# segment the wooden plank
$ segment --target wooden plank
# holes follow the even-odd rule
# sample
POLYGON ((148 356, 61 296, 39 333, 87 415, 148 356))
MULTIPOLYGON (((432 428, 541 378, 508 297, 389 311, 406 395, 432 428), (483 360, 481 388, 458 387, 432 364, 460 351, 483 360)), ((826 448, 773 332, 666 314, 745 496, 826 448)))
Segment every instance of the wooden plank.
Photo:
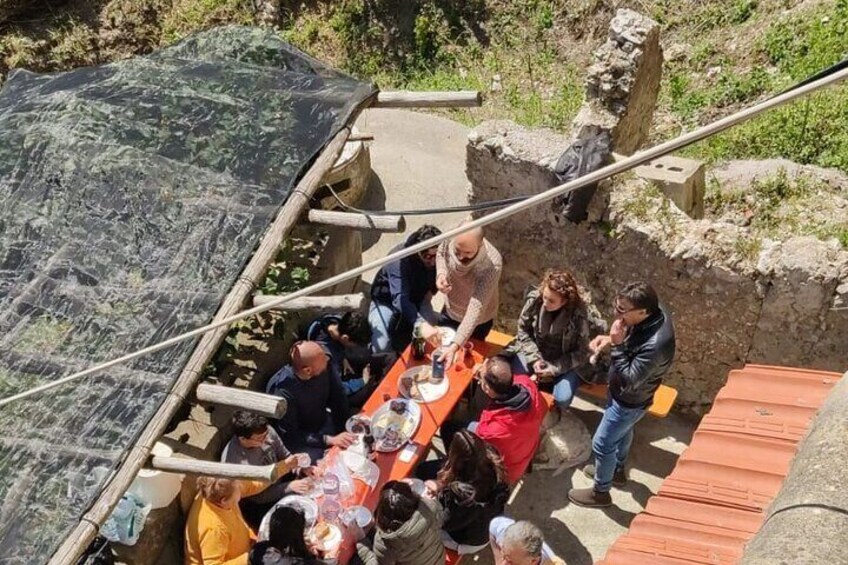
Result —
POLYGON ((162 471, 203 476, 210 476, 234 479, 255 480, 273 482, 279 477, 277 465, 258 466, 215 462, 179 457, 153 456, 149 464, 150 468, 162 471))
POLYGON ((256 413, 270 418, 279 419, 286 413, 286 401, 282 397, 247 390, 224 386, 205 383, 201 383, 197 387, 195 392, 197 400, 202 402, 236 407, 256 413))
POLYGON ((373 230, 395 233, 405 232, 406 225, 405 218, 401 215, 370 215, 338 211, 311 209, 308 214, 308 219, 311 223, 373 230))
POLYGON ((430 91, 424 92, 402 91, 387 91, 379 93, 376 101, 372 106, 379 108, 428 108, 451 107, 479 107, 482 103, 482 94, 478 91, 430 91))
MULTIPOLYGON (((310 296, 298 298, 282 304, 278 308, 281 310, 291 311, 306 310, 328 313, 352 311, 358 311, 362 310, 365 300, 365 296, 361 293, 355 294, 336 295, 326 296, 310 296)), ((259 306, 280 298, 280 296, 274 295, 255 295, 253 301, 254 306, 259 306)))

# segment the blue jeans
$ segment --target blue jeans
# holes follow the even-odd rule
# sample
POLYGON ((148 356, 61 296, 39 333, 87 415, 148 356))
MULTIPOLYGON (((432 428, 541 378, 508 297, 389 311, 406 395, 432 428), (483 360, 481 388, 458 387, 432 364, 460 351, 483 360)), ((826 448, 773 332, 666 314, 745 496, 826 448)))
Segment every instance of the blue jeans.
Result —
MULTIPOLYGON (((376 355, 389 355, 395 353, 394 347, 400 347, 397 354, 411 342, 413 328, 399 319, 394 325, 391 320, 400 316, 393 307, 372 300, 369 306, 368 322, 371 328, 371 352, 376 355), (404 335, 393 335, 392 332, 406 333, 404 335)), ((435 314, 432 309, 429 294, 419 307, 419 316, 430 323, 435 323, 435 314)))
POLYGON ((395 313, 393 309, 389 306, 372 301, 369 308, 368 320, 371 328, 371 346, 373 354, 385 354, 393 352, 389 327, 391 320, 395 313))
MULTIPOLYGON (((570 370, 562 374, 555 376, 552 382, 552 391, 557 407, 563 410, 567 409, 571 404, 574 396, 582 381, 582 380, 575 370, 570 370)), ((523 355, 519 354, 514 357, 512 363, 512 368, 514 372, 518 372, 529 375, 533 373, 528 365, 523 355)), ((543 389, 550 388, 547 383, 540 383, 539 388, 543 389)))
POLYGON ((612 481, 614 473, 617 468, 624 468, 633 439, 633 430, 636 424, 645 414, 647 410, 643 408, 626 408, 610 397, 602 419, 593 437, 592 447, 595 458, 595 466, 594 489, 598 492, 609 492, 612 487, 612 481))

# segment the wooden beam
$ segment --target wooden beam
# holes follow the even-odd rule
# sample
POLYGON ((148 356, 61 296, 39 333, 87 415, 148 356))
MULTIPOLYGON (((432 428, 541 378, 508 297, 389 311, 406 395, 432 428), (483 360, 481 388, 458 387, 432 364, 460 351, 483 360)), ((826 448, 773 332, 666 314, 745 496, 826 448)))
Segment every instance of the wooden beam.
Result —
POLYGON ((178 457, 160 456, 153 456, 150 461, 150 467, 157 470, 176 473, 218 477, 236 479, 255 480, 273 482, 278 478, 277 465, 260 466, 224 463, 178 457))
POLYGON ((348 140, 349 144, 350 142, 373 141, 374 139, 374 134, 368 133, 353 133, 349 136, 348 140))
POLYGON ((437 91, 423 92, 401 91, 388 91, 379 93, 376 101, 372 107, 385 108, 427 108, 450 107, 479 107, 482 103, 482 97, 480 91, 437 91))
POLYGON ((310 209, 308 215, 309 222, 317 224, 339 226, 360 229, 376 230, 394 233, 402 233, 406 227, 405 218, 400 215, 373 215, 316 209, 310 209))
MULTIPOLYGON (((290 311, 303 310, 310 310, 329 313, 352 311, 359 311, 363 309, 365 298, 363 293, 325 296, 309 296, 296 299, 280 305, 277 309, 290 311)), ((264 304, 266 304, 280 297, 276 295, 260 295, 254 295, 253 303, 255 307, 264 304)))
POLYGON ((277 396, 226 386, 202 383, 197 386, 195 393, 197 400, 201 402, 236 407, 271 418, 278 419, 284 415, 286 410, 286 400, 277 396))

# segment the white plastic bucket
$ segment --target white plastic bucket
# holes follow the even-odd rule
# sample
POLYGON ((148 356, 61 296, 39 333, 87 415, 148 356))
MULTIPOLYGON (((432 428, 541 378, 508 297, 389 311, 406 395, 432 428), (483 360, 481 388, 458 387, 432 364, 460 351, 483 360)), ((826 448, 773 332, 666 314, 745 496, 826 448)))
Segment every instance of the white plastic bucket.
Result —
MULTIPOLYGON (((128 491, 133 494, 143 502, 150 505, 154 509, 167 507, 179 495, 183 478, 182 474, 171 473, 152 469, 141 469, 128 491)), ((159 456, 173 456, 173 449, 158 441, 152 449, 152 454, 159 456)))

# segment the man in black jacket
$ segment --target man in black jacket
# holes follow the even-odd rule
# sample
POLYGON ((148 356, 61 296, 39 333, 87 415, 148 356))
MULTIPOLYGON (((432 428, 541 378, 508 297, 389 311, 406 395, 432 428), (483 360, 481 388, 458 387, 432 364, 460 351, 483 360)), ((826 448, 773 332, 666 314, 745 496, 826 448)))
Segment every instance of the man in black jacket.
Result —
POLYGON ((671 364, 675 353, 674 329, 670 315, 659 303, 655 290, 647 283, 637 282, 626 285, 617 295, 615 301, 616 318, 608 335, 597 336, 589 346, 595 355, 611 347, 609 375, 609 399, 603 418, 593 438, 594 465, 583 471, 594 477, 593 488, 569 490, 569 499, 577 505, 589 507, 604 507, 612 504, 609 492, 613 485, 622 486, 627 482, 625 465, 633 437, 633 429, 652 403, 654 394, 671 364))
MULTIPOLYGON (((428 302, 437 291, 436 284, 436 252, 438 245, 415 254, 383 266, 377 274, 371 288, 371 302, 368 319, 372 332, 371 343, 373 354, 386 354, 394 351, 399 353, 409 345, 415 326, 420 324, 428 335, 435 331, 431 323, 435 317, 428 302)), ((401 244, 391 250, 392 253, 411 246, 441 234, 439 229, 430 225, 424 225, 413 233, 401 244)))
POLYGON ((346 449, 355 441, 354 435, 344 431, 349 412, 349 405, 340 378, 329 361, 329 354, 318 342, 302 341, 294 344, 290 350, 291 364, 285 366, 272 376, 266 386, 266 393, 286 398, 287 406, 284 416, 273 424, 291 451, 308 453, 314 465, 323 457, 325 449, 334 446, 346 449))

